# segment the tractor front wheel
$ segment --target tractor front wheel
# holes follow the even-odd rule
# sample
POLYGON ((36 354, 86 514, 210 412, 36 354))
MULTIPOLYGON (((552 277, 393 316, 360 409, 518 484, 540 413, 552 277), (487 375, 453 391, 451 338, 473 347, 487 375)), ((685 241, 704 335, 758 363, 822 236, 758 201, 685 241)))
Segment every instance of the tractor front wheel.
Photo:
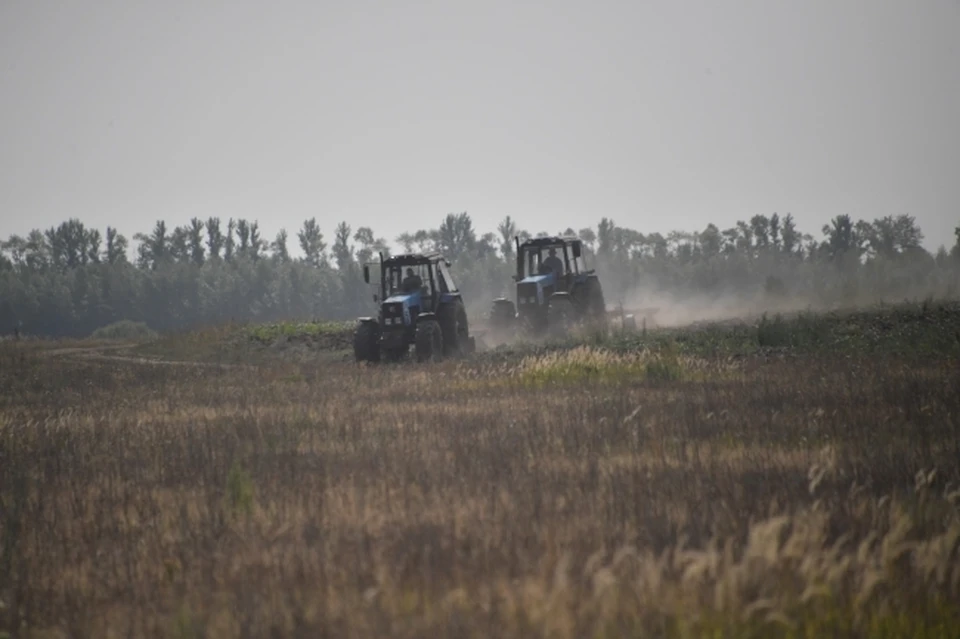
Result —
POLYGON ((404 359, 408 353, 408 347, 405 346, 387 349, 384 349, 384 359, 388 362, 398 362, 404 359))
POLYGON ((516 308, 512 300, 504 299, 498 299, 494 301, 489 317, 491 329, 498 332, 505 332, 515 328, 517 316, 516 312, 516 308))
POLYGON ((380 361, 379 339, 380 335, 379 325, 374 322, 365 321, 359 323, 354 333, 353 344, 355 358, 358 363, 364 361, 374 363, 380 361))
POLYGON ((415 349, 418 362, 433 361, 439 361, 443 355, 443 337, 440 325, 436 320, 426 320, 418 322, 415 338, 415 349))
POLYGON ((562 337, 566 335, 572 326, 574 319, 574 311, 572 303, 568 297, 551 298, 548 304, 547 315, 547 322, 550 333, 558 337, 562 337))

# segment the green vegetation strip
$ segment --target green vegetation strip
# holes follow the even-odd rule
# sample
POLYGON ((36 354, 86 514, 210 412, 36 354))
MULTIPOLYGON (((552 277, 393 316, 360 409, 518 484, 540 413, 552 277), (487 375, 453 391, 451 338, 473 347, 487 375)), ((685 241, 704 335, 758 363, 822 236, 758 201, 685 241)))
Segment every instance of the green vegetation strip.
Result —
POLYGON ((354 322, 346 322, 317 321, 319 322, 281 322, 255 325, 247 327, 245 331, 250 338, 263 343, 272 343, 281 338, 306 338, 324 335, 333 335, 352 334, 354 322))
POLYGON ((586 344, 617 353, 626 353, 646 350, 675 352, 679 355, 707 357, 749 356, 773 353, 796 354, 831 354, 897 355, 923 358, 960 357, 960 301, 942 301, 877 307, 857 311, 803 312, 792 315, 765 315, 751 323, 739 321, 721 322, 677 328, 665 328, 646 331, 611 331, 573 336, 566 340, 555 340, 542 343, 521 343, 497 348, 485 356, 495 360, 571 349, 586 344))

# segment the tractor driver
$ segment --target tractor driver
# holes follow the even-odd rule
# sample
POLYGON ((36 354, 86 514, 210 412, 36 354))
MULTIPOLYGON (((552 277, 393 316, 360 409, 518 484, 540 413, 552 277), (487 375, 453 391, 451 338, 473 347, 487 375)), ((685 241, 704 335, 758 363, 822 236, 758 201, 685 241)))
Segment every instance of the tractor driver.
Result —
POLYGON ((550 271, 559 277, 563 272, 563 264, 560 258, 556 256, 556 247, 550 247, 548 253, 548 257, 544 259, 541 265, 541 272, 550 271))
POLYGON ((409 266, 406 271, 406 275, 401 284, 402 292, 409 293, 419 291, 422 286, 422 278, 414 273, 414 270, 409 266))

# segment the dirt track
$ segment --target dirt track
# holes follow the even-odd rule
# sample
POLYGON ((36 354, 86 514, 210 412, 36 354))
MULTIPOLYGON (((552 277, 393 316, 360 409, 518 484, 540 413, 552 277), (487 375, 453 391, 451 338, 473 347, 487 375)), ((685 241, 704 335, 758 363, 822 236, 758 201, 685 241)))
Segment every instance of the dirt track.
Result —
POLYGON ((203 362, 153 359, 128 355, 111 355, 104 351, 127 351, 135 346, 131 344, 118 345, 87 347, 73 347, 41 351, 40 355, 54 357, 73 357, 90 360, 111 361, 123 363, 162 366, 174 366, 204 368, 254 368, 250 365, 210 362, 203 362))

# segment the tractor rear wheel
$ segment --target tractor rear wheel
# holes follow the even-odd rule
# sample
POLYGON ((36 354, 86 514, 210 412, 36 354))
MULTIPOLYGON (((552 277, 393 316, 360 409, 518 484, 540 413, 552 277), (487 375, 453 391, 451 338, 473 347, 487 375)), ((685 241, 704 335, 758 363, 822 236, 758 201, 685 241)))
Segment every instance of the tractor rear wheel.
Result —
POLYGON ((467 317, 464 305, 460 301, 442 309, 439 315, 443 339, 443 352, 445 356, 453 356, 462 354, 468 350, 469 331, 467 317))
POLYGON ((353 338, 353 347, 356 362, 380 362, 380 357, 379 340, 380 334, 379 325, 375 322, 364 321, 359 323, 355 330, 353 338))
POLYGON ((606 325, 606 306, 601 284, 597 278, 592 278, 587 281, 587 304, 586 313, 587 317, 599 327, 606 325))
POLYGON ((457 314, 456 333, 457 344, 456 349, 458 354, 472 353, 476 348, 469 334, 469 324, 464 305, 459 305, 457 314))
POLYGON ((415 351, 418 362, 433 361, 438 361, 442 358, 443 352, 443 336, 441 328, 438 322, 434 320, 419 321, 416 329, 415 340, 415 351))

